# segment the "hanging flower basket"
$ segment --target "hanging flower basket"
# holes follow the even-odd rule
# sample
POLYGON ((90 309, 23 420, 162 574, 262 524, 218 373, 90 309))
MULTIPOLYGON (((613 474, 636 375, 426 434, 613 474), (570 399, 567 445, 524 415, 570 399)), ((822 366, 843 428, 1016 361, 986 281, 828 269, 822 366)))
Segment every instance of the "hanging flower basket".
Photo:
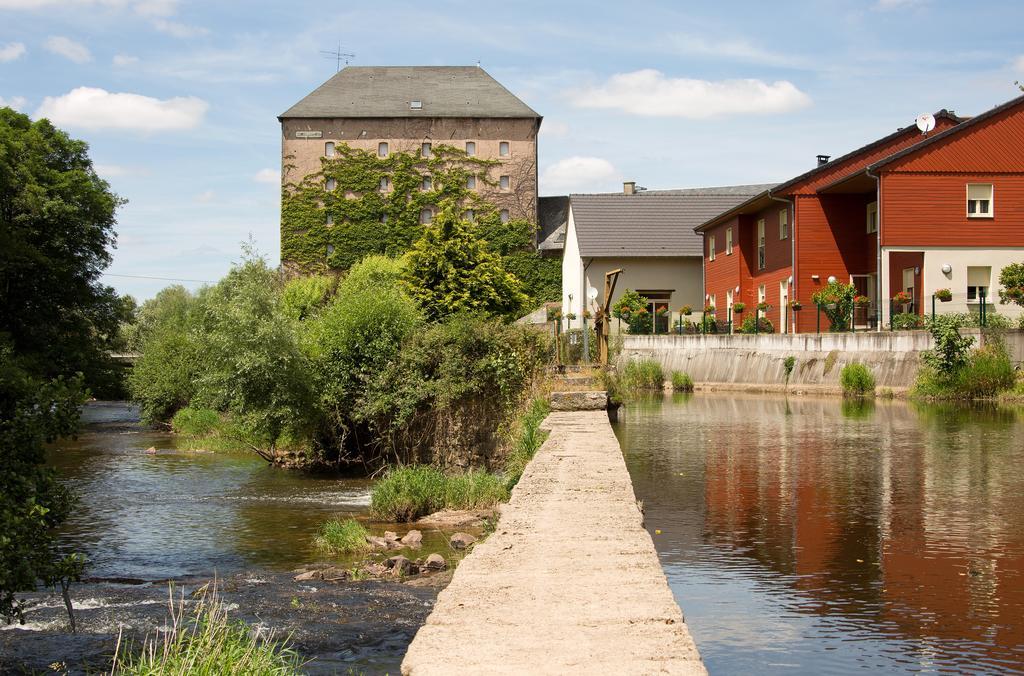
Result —
POLYGON ((716 309, 714 305, 706 305, 704 309, 704 313, 709 314, 714 314, 716 309))
POLYGON ((790 302, 790 308, 794 311, 798 311, 802 310, 802 303, 794 300, 790 302))
POLYGON ((758 311, 766 312, 771 311, 772 307, 769 303, 765 302, 760 302, 757 306, 758 311))
POLYGON ((683 305, 679 310, 680 314, 685 315, 683 316, 688 316, 692 315, 692 310, 691 306, 687 305, 683 305))
POLYGON ((858 307, 866 307, 870 305, 870 300, 868 296, 862 295, 856 295, 853 300, 854 305, 858 307))
POLYGON ((912 301, 910 294, 904 291, 899 291, 901 292, 896 293, 892 298, 893 303, 899 305, 906 305, 911 303, 912 301))
POLYGON ((745 309, 745 303, 741 302, 735 302, 733 305, 733 312, 737 314, 742 314, 745 309))
POLYGON ((569 313, 565 314, 565 318, 571 321, 576 319, 577 315, 574 313, 569 313))
POLYGON ((952 299, 952 294, 950 289, 946 288, 942 289, 938 289, 935 293, 935 297, 939 299, 942 302, 950 302, 952 299))

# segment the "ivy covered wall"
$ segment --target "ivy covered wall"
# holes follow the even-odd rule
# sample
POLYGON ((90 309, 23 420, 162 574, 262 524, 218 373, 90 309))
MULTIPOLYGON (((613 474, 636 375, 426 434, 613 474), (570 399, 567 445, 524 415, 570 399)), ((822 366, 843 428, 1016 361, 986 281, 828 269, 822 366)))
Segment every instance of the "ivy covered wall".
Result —
MULTIPOLYGON (((501 190, 488 171, 499 162, 466 155, 465 151, 446 145, 435 146, 427 158, 419 152, 392 152, 386 157, 338 143, 333 158, 322 157, 320 171, 302 177, 298 182, 285 182, 282 188, 281 258, 284 268, 292 274, 342 272, 368 254, 402 255, 423 234, 422 212, 429 209, 434 214, 442 200, 454 200, 465 208, 465 216, 476 221, 489 245, 501 256, 506 269, 518 276, 534 306, 561 298, 561 262, 556 258, 541 258, 533 248, 536 226, 526 219, 514 218, 502 223, 501 211, 514 195, 501 190), (475 188, 468 187, 471 179, 475 181, 475 188)), ((285 158, 284 176, 289 176, 289 158, 285 158)))

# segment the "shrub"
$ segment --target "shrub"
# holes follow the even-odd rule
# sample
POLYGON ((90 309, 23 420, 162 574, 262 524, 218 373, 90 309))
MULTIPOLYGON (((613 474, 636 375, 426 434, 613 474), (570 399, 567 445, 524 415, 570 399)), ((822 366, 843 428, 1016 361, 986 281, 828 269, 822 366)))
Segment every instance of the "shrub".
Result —
POLYGON ((651 359, 642 359, 627 362, 624 366, 619 381, 621 388, 627 392, 632 392, 642 390, 659 390, 663 388, 665 379, 660 363, 651 359))
POLYGON ((111 673, 140 676, 202 674, 258 674, 270 676, 300 675, 301 661, 297 653, 289 647, 287 641, 277 641, 273 630, 257 631, 242 622, 229 620, 227 608, 214 589, 208 585, 197 592, 190 618, 186 616, 186 603, 183 597, 176 604, 172 598, 170 604, 170 624, 146 639, 139 653, 135 653, 130 646, 122 644, 119 636, 111 673))
POLYGON ((648 311, 648 299, 631 289, 627 289, 620 298, 612 307, 612 316, 621 320, 627 324, 627 334, 650 334, 653 326, 653 319, 648 311))
POLYGON ((851 363, 843 367, 840 374, 840 382, 845 396, 864 396, 874 391, 875 385, 875 378, 868 367, 859 363, 851 363))
POLYGON ((391 468, 374 487, 371 496, 370 514, 376 519, 401 522, 410 521, 443 509, 475 509, 493 506, 509 498, 506 481, 496 475, 485 472, 472 472, 460 475, 449 476, 435 467, 423 465, 411 466, 391 468))
POLYGON ((679 371, 673 371, 671 375, 671 382, 674 391, 681 392, 692 392, 694 389, 694 383, 691 377, 687 373, 679 371))
POLYGON ((301 321, 311 318, 317 314, 325 307, 333 292, 335 285, 335 278, 323 275, 311 275, 293 279, 285 284, 281 292, 281 305, 283 314, 293 320, 301 321))
POLYGON ((999 282, 1002 287, 999 292, 1001 302, 1005 304, 1014 303, 1024 306, 1024 263, 1012 263, 1003 268, 1000 273, 999 282))
POLYGON ((897 313, 892 316, 890 325, 893 330, 914 330, 923 328, 925 325, 925 320, 920 316, 914 313, 897 313))
POLYGON ((199 437, 210 434, 217 430, 221 423, 220 414, 212 409, 186 407, 179 410, 172 419, 172 428, 174 432, 188 436, 199 437))
POLYGON ((370 546, 367 540, 368 532, 364 526, 354 519, 349 518, 344 520, 332 519, 321 526, 314 540, 315 545, 319 550, 333 554, 347 554, 363 552, 368 550, 370 546))
POLYGON ((506 479, 506 487, 510 490, 517 484, 525 468, 547 437, 547 433, 540 431, 540 425, 550 412, 550 407, 547 400, 539 397, 532 400, 514 426, 511 441, 511 449, 505 465, 504 472, 506 479))
POLYGON ((938 316, 930 323, 929 330, 933 338, 934 348, 922 354, 922 360, 930 367, 940 374, 946 376, 953 376, 966 364, 969 351, 974 342, 973 337, 964 337, 959 334, 958 323, 956 317, 938 316))
POLYGON ((829 283, 811 296, 813 300, 830 321, 830 332, 842 332, 848 330, 853 307, 853 300, 856 294, 856 287, 852 284, 844 284, 837 281, 829 283))
POLYGON ((965 367, 958 372, 955 381, 955 390, 959 396, 969 398, 984 398, 993 397, 1001 392, 1012 389, 1015 384, 1015 374, 1013 365, 1005 349, 1001 346, 988 345, 972 352, 965 367))
POLYGON ((755 333, 755 322, 756 320, 757 333, 767 333, 769 334, 774 332, 774 324, 766 317, 761 317, 757 319, 752 315, 748 315, 744 319, 741 326, 737 332, 747 334, 751 334, 755 333))
POLYGON ((793 371, 795 366, 796 360, 794 356, 787 356, 783 362, 786 380, 788 381, 793 371))

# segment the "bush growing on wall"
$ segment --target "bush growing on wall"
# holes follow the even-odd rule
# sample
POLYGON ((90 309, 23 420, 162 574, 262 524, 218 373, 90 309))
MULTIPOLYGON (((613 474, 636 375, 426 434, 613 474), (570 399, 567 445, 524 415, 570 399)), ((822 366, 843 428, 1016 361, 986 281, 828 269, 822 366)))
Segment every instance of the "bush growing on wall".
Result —
POLYGON ((840 374, 840 382, 845 396, 863 396, 874 392, 875 384, 875 379, 869 368, 863 364, 857 363, 852 363, 844 366, 840 374))

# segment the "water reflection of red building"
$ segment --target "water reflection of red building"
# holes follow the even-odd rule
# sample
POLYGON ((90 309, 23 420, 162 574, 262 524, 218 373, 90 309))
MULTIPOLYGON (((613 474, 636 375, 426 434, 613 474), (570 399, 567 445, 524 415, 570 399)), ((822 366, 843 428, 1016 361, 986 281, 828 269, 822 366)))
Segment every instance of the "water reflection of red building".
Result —
POLYGON ((1000 491, 1000 478, 1014 475, 1014 456, 999 448, 970 448, 970 440, 981 437, 969 424, 958 431, 940 428, 922 445, 918 425, 873 438, 858 421, 824 413, 821 404, 793 403, 797 409, 775 426, 709 438, 705 452, 705 536, 720 546, 728 547, 782 575, 781 580, 806 595, 802 606, 813 613, 850 615, 865 620, 865 628, 928 644, 967 646, 972 643, 998 646, 992 653, 1019 658, 1024 639, 1024 505, 1020 496, 1000 491))

